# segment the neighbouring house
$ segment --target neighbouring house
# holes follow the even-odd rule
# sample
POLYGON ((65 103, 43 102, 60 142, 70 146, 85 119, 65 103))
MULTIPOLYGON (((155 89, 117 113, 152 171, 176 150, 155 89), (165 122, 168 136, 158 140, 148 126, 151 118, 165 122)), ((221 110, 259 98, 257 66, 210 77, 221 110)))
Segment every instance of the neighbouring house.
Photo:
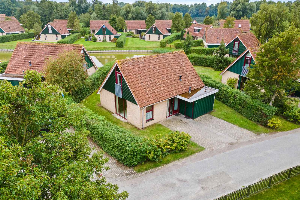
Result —
POLYGON ((145 40, 146 41, 160 41, 166 37, 171 35, 171 32, 172 20, 155 20, 155 23, 146 31, 145 40))
POLYGON ((234 78, 238 80, 237 81, 235 85, 235 88, 242 90, 247 79, 247 75, 249 71, 249 70, 255 63, 256 54, 259 48, 260 47, 255 47, 257 48, 251 48, 247 49, 233 62, 225 69, 221 72, 222 78, 222 83, 227 84, 227 80, 230 78, 234 78))
POLYGON ((128 59, 117 61, 113 66, 100 87, 98 93, 100 96, 100 101, 102 106, 113 113, 119 116, 128 122, 141 129, 153 124, 161 121, 173 115, 182 114, 192 119, 196 118, 213 110, 215 93, 219 90, 205 86, 189 60, 183 51, 176 51, 176 52, 160 54, 128 59))
POLYGON ((194 24, 197 24, 197 21, 195 20, 194 19, 192 23, 194 24))
POLYGON ((140 33, 145 32, 147 31, 146 26, 145 20, 125 20, 126 26, 126 32, 133 32, 135 34, 142 34, 140 33))
POLYGON ((90 29, 92 34, 94 34, 97 39, 97 41, 102 42, 104 41, 109 42, 114 38, 117 37, 115 38, 119 37, 119 35, 115 29, 110 25, 108 20, 90 20, 90 29))
POLYGON ((192 23, 190 27, 187 29, 184 37, 186 37, 187 32, 188 33, 192 36, 194 40, 203 39, 203 37, 205 34, 207 28, 211 27, 211 25, 206 25, 202 24, 192 23))
POLYGON ((24 29, 16 18, 12 16, 7 16, 4 14, 0 14, 0 36, 11 34, 18 34, 26 32, 24 30, 24 29))
POLYGON ((18 42, 6 69, 4 73, 0 75, 0 80, 7 80, 14 85, 18 85, 18 82, 23 81, 24 72, 27 70, 35 70, 41 73, 45 70, 45 65, 47 60, 51 57, 57 57, 60 53, 68 51, 74 51, 78 52, 78 54, 83 56, 86 62, 83 67, 88 74, 89 75, 93 74, 97 69, 96 66, 90 57, 88 53, 82 45, 67 44, 45 43, 34 43, 18 42))
POLYGON ((242 33, 238 35, 230 42, 226 45, 226 48, 229 49, 229 55, 232 56, 239 56, 247 49, 252 48, 252 49, 256 48, 260 46, 260 42, 259 41, 254 34, 249 32, 250 33, 242 33))
POLYGON ((240 29, 230 28, 208 28, 207 27, 206 32, 203 38, 205 40, 203 40, 205 47, 212 48, 219 47, 223 39, 225 45, 232 41, 237 35, 241 33, 241 31, 240 29))
MULTIPOLYGON (((240 29, 243 32, 250 32, 250 26, 251 28, 250 20, 235 20, 234 23, 234 28, 240 29)), ((220 23, 220 27, 223 28, 224 26, 225 20, 220 20, 219 23, 220 23)))
POLYGON ((71 34, 70 33, 69 31, 72 29, 68 29, 67 26, 68 20, 55 19, 54 21, 47 24, 45 26, 41 32, 40 35, 40 40, 43 41, 47 41, 54 42, 63 39, 71 34))

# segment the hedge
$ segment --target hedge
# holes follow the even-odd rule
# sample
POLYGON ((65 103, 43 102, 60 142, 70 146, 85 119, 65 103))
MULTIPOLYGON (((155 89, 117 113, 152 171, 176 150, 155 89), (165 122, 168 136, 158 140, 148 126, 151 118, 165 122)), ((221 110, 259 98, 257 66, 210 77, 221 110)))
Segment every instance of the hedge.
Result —
POLYGON ((126 41, 126 37, 127 33, 122 33, 120 37, 117 39, 116 43, 116 47, 121 48, 123 48, 125 45, 126 41))
POLYGON ((204 45, 202 38, 201 40, 193 40, 192 45, 194 47, 198 47, 199 46, 203 47, 204 45))
POLYGON ((269 120, 273 118, 277 110, 278 109, 267 104, 265 104, 258 100, 254 99, 247 95, 243 92, 239 90, 233 89, 226 85, 220 82, 214 80, 210 77, 206 75, 200 75, 200 76, 203 81, 205 85, 215 88, 219 89, 219 91, 216 95, 216 99, 222 102, 228 106, 235 110, 239 113, 252 121, 259 123, 263 125, 267 125, 268 121, 269 120))
MULTIPOLYGON (((217 68, 217 65, 215 65, 216 59, 215 61, 215 56, 208 55, 204 55, 192 53, 192 54, 187 55, 191 63, 194 65, 207 67, 211 67, 215 69, 216 70, 221 70, 217 68)), ((224 62, 222 67, 220 68, 224 69, 236 59, 234 58, 228 57, 224 57, 225 62, 224 62)))
POLYGON ((84 106, 80 106, 77 104, 70 104, 68 110, 72 126, 78 131, 86 129, 90 132, 90 137, 107 153, 118 160, 120 162, 127 166, 135 166, 146 161, 158 161, 169 153, 182 151, 187 149, 188 144, 190 141, 190 137, 187 133, 171 132, 165 138, 155 139, 150 139, 135 135, 129 131, 114 124, 106 120, 104 116, 99 116, 84 106))
POLYGON ((176 40, 180 40, 181 38, 181 33, 175 33, 171 34, 172 35, 166 37, 162 40, 160 42, 160 47, 162 48, 166 47, 166 45, 171 43, 175 41, 176 40))
POLYGON ((56 43, 65 44, 72 44, 77 41, 77 40, 81 38, 81 34, 79 33, 74 33, 76 34, 71 34, 71 35, 66 37, 66 38, 60 40, 56 43))
POLYGON ((216 50, 219 48, 212 48, 196 47, 192 47, 191 49, 191 53, 199 54, 208 55, 213 55, 215 51, 216 50))
POLYGON ((7 62, 4 62, 0 63, 0 74, 4 73, 8 64, 8 60, 7 62))
POLYGON ((13 41, 25 39, 32 38, 34 38, 34 33, 23 33, 21 34, 13 34, 5 35, 0 37, 0 43, 3 43, 13 41))
POLYGON ((179 49, 183 48, 183 42, 175 42, 174 45, 175 49, 179 49))

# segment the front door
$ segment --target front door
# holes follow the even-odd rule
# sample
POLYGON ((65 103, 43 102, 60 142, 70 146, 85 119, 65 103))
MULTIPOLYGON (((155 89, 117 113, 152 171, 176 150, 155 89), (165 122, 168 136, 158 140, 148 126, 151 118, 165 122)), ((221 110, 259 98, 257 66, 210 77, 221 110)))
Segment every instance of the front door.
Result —
POLYGON ((116 113, 120 116, 126 119, 127 117, 127 104, 126 100, 117 96, 115 96, 115 97, 116 113))
POLYGON ((171 98, 173 99, 169 99, 168 106, 168 117, 173 116, 171 115, 175 115, 179 113, 179 102, 178 98, 171 98))

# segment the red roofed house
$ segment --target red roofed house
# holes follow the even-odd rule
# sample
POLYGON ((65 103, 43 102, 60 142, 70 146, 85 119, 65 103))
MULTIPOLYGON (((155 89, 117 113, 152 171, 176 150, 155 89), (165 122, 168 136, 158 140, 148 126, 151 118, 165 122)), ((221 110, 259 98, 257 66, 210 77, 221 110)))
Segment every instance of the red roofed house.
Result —
POLYGON ((53 42, 63 39, 69 35, 70 35, 70 32, 68 32, 72 29, 68 29, 67 26, 68 20, 55 19, 54 21, 49 23, 45 25, 44 29, 41 31, 40 36, 40 40, 43 41, 48 41, 53 42))
MULTIPOLYGON (((250 32, 250 26, 251 28, 250 21, 251 20, 235 20, 234 23, 234 28, 240 29, 243 32, 250 32)), ((220 20, 219 23, 220 23, 220 27, 223 28, 224 26, 225 20, 220 20)))
POLYGON ((172 20, 155 20, 155 24, 154 24, 146 31, 145 40, 146 41, 160 41, 166 37, 171 35, 171 32, 172 20))
POLYGON ((202 39, 205 34, 207 28, 211 27, 211 25, 198 24, 196 23, 197 24, 192 23, 190 27, 186 30, 186 32, 185 37, 188 32, 195 40, 202 39))
POLYGON ((241 31, 240 29, 230 28, 207 28, 204 37, 204 45, 209 48, 212 48, 220 46, 222 40, 224 41, 225 45, 232 41, 237 35, 241 33, 241 31))
POLYGON ((24 29, 19 22, 15 17, 6 16, 5 14, 0 14, 0 36, 4 35, 13 34, 17 34, 24 33, 24 29))
POLYGON ((61 53, 67 51, 74 51, 78 52, 78 56, 83 56, 86 62, 83 67, 89 75, 93 74, 97 70, 96 66, 90 57, 88 53, 82 45, 66 44, 44 43, 32 43, 34 42, 26 43, 21 42, 16 44, 17 45, 14 51, 6 69, 4 73, 0 75, 0 80, 6 80, 10 81, 13 85, 17 85, 19 81, 23 81, 24 72, 27 70, 35 70, 41 73, 44 72, 45 68, 46 61, 51 57, 57 57, 61 53))
POLYGON ((187 57, 183 51, 160 54, 117 61, 111 69, 101 86, 98 92, 102 106, 113 113, 119 116, 128 122, 139 128, 144 128, 150 125, 158 122, 164 120, 169 117, 180 113, 192 119, 196 118, 213 110, 214 98, 215 94, 219 90, 205 86, 187 57))
POLYGON ((133 32, 135 34, 142 34, 140 33, 145 32, 147 31, 146 26, 145 20, 125 20, 126 26, 126 32, 133 32))
POLYGON ((110 42, 115 36, 119 36, 120 35, 116 33, 118 32, 110 25, 108 20, 90 20, 90 29, 92 34, 94 34, 97 39, 97 41, 101 42, 104 41, 110 42))

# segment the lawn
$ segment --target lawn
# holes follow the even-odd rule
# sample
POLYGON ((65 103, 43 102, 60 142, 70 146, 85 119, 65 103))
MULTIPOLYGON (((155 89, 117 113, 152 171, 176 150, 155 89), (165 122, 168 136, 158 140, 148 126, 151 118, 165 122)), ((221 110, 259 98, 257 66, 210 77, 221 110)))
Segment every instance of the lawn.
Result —
POLYGON ((282 118, 277 116, 275 117, 280 119, 282 123, 282 126, 278 129, 276 130, 265 127, 258 124, 248 119, 237 112, 231 108, 221 102, 217 100, 215 100, 214 107, 214 109, 210 114, 214 116, 230 123, 253 132, 257 134, 266 133, 278 132, 291 130, 293 129, 300 128, 300 125, 299 125, 289 122, 282 118))
MULTIPOLYGON (((85 99, 82 103, 88 108, 99 115, 104 116, 107 120, 111 122, 132 132, 133 133, 142 137, 152 138, 158 135, 164 136, 171 131, 171 130, 164 126, 158 123, 141 130, 130 124, 122 121, 113 116, 112 113, 100 106, 99 107, 100 100, 99 96, 96 90, 94 93, 85 99)), ((134 168, 138 172, 146 171, 147 170, 167 164, 178 159, 187 157, 193 154, 204 150, 204 148, 195 143, 191 142, 189 145, 187 150, 183 152, 171 154, 165 157, 162 161, 157 163, 155 162, 148 162, 139 165, 134 168)))
POLYGON ((0 49, 15 49, 17 43, 20 42, 32 42, 32 41, 31 37, 30 39, 26 39, 14 41, 4 43, 0 43, 0 49))
POLYGON ((221 82, 222 78, 221 74, 220 76, 221 71, 216 71, 212 68, 208 67, 196 66, 194 66, 195 69, 198 74, 204 74, 209 76, 213 79, 217 81, 221 82))
POLYGON ((5 61, 9 61, 12 55, 12 52, 0 52, 0 61, 5 62, 5 61))
POLYGON ((251 200, 257 200, 261 199, 266 200, 275 200, 273 199, 280 200, 293 200, 300 199, 300 175, 298 175, 286 181, 274 186, 271 188, 252 196, 246 199, 251 200))

